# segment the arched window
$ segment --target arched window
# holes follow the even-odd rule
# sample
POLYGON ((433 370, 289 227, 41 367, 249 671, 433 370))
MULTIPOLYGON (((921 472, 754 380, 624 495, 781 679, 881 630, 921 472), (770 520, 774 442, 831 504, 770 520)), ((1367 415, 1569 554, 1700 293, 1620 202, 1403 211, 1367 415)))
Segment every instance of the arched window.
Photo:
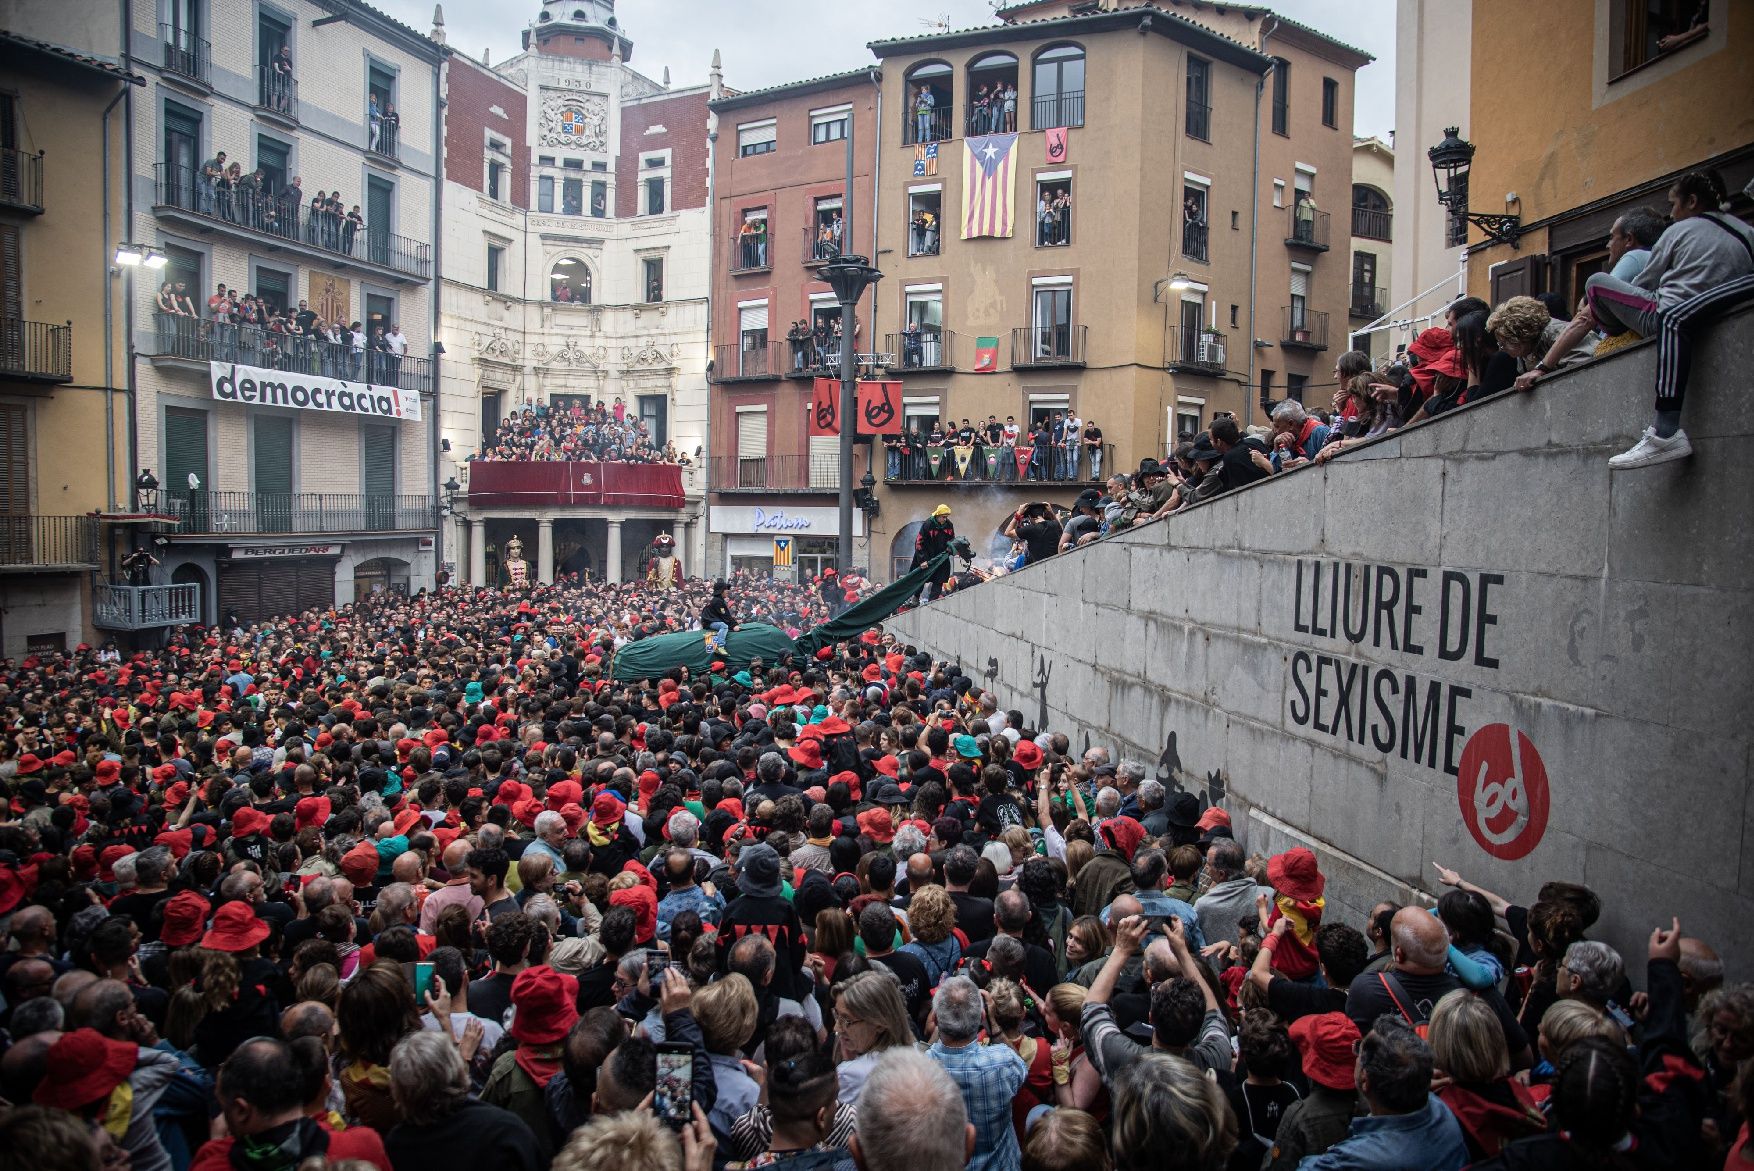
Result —
POLYGON ((967 103, 966 132, 969 136, 1016 132, 1018 58, 1009 52, 994 52, 972 59, 967 68, 967 103))
POLYGON ((590 304, 592 300, 592 275, 589 266, 581 259, 573 257, 563 257, 555 262, 550 274, 550 300, 560 303, 590 304))
POLYGON ((1356 237, 1389 242, 1392 238, 1391 203, 1387 195, 1375 187, 1355 183, 1352 190, 1353 224, 1352 234, 1356 237))
POLYGON ((916 66, 907 73, 904 99, 906 116, 903 121, 904 144, 913 145, 949 140, 954 96, 953 71, 950 65, 941 61, 929 61, 916 66))
POLYGON ((1082 126, 1085 121, 1085 52, 1079 45, 1063 44, 1044 49, 1034 57, 1031 120, 1032 130, 1082 126))

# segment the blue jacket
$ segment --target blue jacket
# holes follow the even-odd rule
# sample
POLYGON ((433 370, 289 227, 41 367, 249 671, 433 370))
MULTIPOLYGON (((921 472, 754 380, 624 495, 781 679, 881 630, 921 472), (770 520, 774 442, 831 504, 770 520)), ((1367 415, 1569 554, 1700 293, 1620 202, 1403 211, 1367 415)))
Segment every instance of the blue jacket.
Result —
POLYGON ((1459 1171, 1470 1161, 1461 1127, 1447 1107, 1436 1096, 1431 1096, 1422 1110, 1403 1115, 1359 1117, 1352 1121, 1349 1136, 1322 1154, 1304 1158, 1298 1165, 1298 1171, 1399 1171, 1415 1167, 1431 1171, 1459 1171))

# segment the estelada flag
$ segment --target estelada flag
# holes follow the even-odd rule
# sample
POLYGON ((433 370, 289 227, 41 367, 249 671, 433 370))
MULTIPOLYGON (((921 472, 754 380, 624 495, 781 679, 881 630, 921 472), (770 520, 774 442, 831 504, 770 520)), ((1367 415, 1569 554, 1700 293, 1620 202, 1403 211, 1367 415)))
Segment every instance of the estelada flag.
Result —
POLYGON ((860 380, 857 385, 856 433, 863 436, 870 435, 879 436, 900 435, 903 431, 903 421, 901 417, 901 381, 860 380))
POLYGON ((1018 138, 1016 133, 970 137, 965 140, 961 237, 966 240, 983 237, 1009 238, 1013 233, 1012 207, 1015 185, 1014 151, 1018 138))
POLYGON ((998 337, 977 337, 973 373, 997 373, 998 337))
POLYGON ((814 378, 808 424, 808 436, 815 437, 839 435, 839 383, 829 378, 814 378))

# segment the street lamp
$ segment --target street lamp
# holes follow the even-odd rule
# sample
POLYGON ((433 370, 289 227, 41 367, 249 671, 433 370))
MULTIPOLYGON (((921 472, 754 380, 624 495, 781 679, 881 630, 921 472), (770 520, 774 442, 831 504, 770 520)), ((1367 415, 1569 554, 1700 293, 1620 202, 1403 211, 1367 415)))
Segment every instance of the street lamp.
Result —
POLYGON ((1466 245, 1466 225, 1472 223, 1486 233, 1489 242, 1517 246, 1522 230, 1520 216, 1476 213, 1469 213, 1468 176, 1476 149, 1473 144, 1460 138, 1458 127, 1448 127, 1441 143, 1427 150, 1433 170, 1438 202, 1450 211, 1449 246, 1466 245))
POLYGON ((818 276, 830 285, 841 310, 840 405, 837 417, 840 424, 837 563, 842 574, 852 569, 853 543, 854 442, 856 430, 855 409, 857 371, 855 334, 857 306, 865 290, 882 278, 883 274, 869 263, 865 256, 844 254, 822 267, 818 276))

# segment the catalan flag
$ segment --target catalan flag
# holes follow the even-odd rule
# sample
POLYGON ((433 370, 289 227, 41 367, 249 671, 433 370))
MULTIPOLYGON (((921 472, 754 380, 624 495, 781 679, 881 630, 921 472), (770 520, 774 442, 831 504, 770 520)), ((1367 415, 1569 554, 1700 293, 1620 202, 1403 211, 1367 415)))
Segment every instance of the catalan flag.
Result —
POLYGON ((938 143, 916 144, 913 168, 913 176, 918 177, 936 176, 938 161, 938 143))
POLYGON ((1012 209, 1015 183, 1014 150, 1018 136, 1013 133, 966 138, 963 179, 962 238, 995 237, 1010 237, 1013 233, 1012 209))

